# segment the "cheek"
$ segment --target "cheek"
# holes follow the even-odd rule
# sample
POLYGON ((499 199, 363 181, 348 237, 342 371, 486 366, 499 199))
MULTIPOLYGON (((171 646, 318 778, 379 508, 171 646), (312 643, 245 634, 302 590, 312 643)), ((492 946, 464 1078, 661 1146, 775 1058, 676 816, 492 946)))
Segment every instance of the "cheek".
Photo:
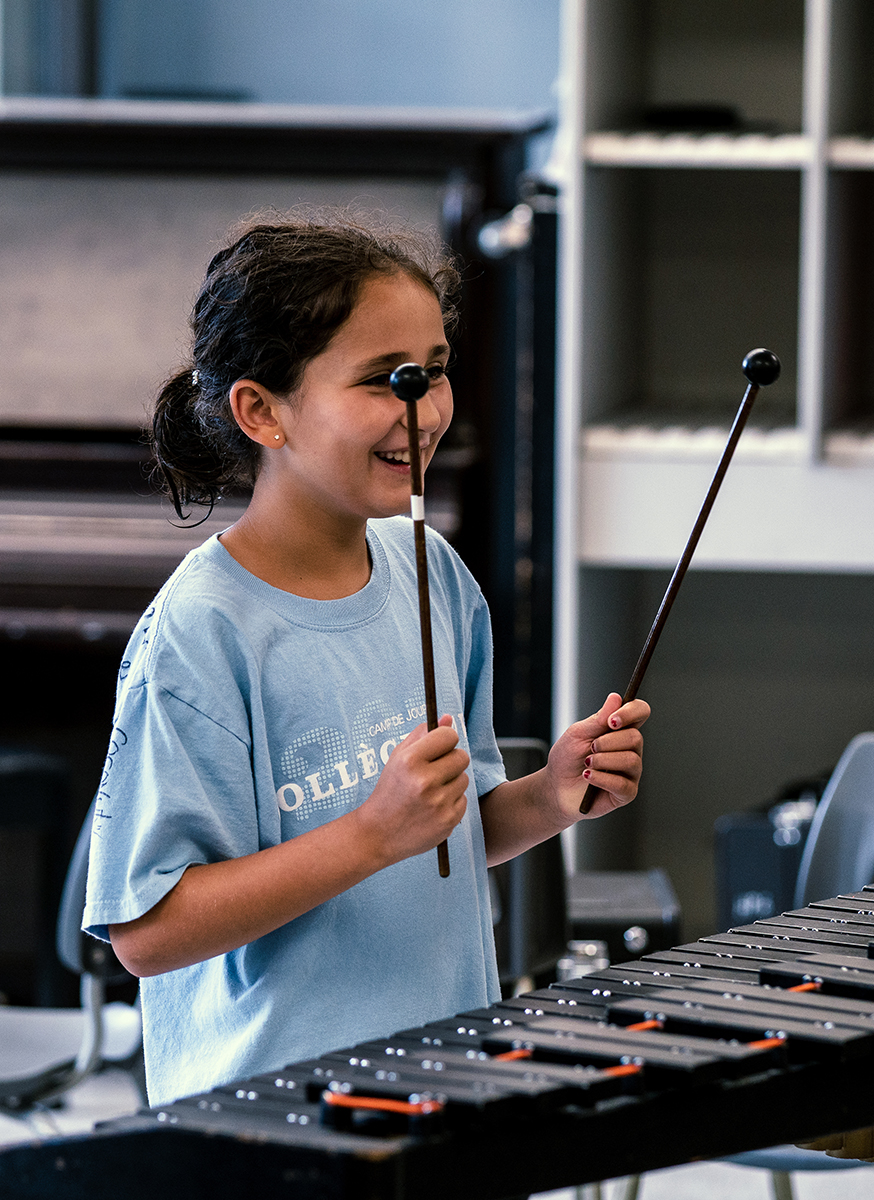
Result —
POLYGON ((445 388, 445 398, 441 396, 439 404, 439 409, 441 416, 441 421, 440 434, 444 433, 450 424, 452 419, 454 408, 454 402, 451 388, 447 381, 445 388))

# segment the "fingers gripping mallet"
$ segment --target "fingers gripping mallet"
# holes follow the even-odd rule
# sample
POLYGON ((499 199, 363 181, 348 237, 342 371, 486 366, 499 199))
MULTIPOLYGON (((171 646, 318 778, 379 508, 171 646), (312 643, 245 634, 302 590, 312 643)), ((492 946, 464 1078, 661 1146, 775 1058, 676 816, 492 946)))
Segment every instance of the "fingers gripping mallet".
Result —
MULTIPOLYGON (((414 528, 419 608, 427 727, 429 731, 437 728, 438 717, 434 668, 424 510, 423 482, 419 442, 417 402, 428 393, 430 379, 424 368, 414 363, 407 363, 398 367, 390 376, 390 383, 393 393, 406 404, 411 486, 411 510, 414 528)), ((448 844, 445 840, 437 848, 440 877, 448 877, 450 873, 448 844)))
MULTIPOLYGON (((728 440, 691 534, 669 584, 623 698, 623 704, 635 699, 644 675, 694 552, 760 387, 769 385, 779 377, 781 366, 779 358, 768 349, 757 349, 750 352, 743 361, 742 371, 749 382, 732 426, 728 440)), ((588 814, 601 789, 590 789, 585 794, 579 810, 588 814)))

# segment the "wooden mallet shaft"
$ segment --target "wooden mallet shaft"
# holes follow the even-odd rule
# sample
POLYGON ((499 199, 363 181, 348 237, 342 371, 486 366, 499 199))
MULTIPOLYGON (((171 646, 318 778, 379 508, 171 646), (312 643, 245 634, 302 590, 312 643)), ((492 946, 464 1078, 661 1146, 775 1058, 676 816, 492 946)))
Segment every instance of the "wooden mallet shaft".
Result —
MULTIPOLYGON (((757 349, 749 353, 741 365, 748 385, 730 431, 729 437, 692 531, 671 579, 623 697, 623 704, 635 698, 699 540, 760 387, 769 385, 778 378, 781 366, 778 357, 769 350, 757 349)), ((589 813, 601 789, 589 787, 580 806, 580 813, 589 813)))

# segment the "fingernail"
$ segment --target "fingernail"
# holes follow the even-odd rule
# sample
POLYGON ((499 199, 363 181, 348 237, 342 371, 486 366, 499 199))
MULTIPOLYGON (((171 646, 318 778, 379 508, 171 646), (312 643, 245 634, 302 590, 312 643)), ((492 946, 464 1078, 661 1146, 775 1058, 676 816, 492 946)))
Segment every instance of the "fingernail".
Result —
POLYGON ((583 771, 583 778, 587 780, 591 778, 592 771, 588 770, 583 771))
POLYGON ((591 767, 592 763, 592 756, 590 755, 584 760, 585 762, 586 767, 591 767))
POLYGON ((612 728, 620 728, 621 722, 618 718, 614 716, 609 719, 609 723, 612 728))

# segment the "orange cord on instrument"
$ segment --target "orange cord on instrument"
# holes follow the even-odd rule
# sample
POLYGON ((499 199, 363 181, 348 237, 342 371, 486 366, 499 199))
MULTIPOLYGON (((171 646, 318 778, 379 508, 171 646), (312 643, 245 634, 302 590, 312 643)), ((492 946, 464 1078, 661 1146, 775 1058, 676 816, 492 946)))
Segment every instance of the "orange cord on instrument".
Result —
MULTIPOLYGON (((748 1048, 754 1050, 762 1050, 771 1049, 785 1044, 786 1037, 775 1037, 746 1043, 748 1048)), ((664 1029, 664 1022, 655 1019, 651 1019, 633 1024, 625 1027, 627 1031, 633 1032, 664 1029)), ((803 984, 804 990, 809 990, 808 986, 803 984)))
POLYGON ((784 1037, 774 1037, 751 1042, 745 1044, 747 1048, 754 1050, 764 1050, 773 1048, 784 1045, 787 1039, 784 1037))
POLYGON ((357 1096, 327 1090, 322 1093, 322 1100, 333 1107, 342 1108, 372 1110, 407 1115, 427 1115, 441 1111, 445 1106, 442 1101, 430 1100, 418 1102, 403 1101, 379 1097, 357 1096))
POLYGON ((800 993, 821 990, 821 983, 814 981, 810 981, 801 984, 795 985, 785 990, 791 992, 800 993))
MULTIPOLYGON (((642 1064, 624 1064, 613 1067, 603 1068, 603 1074, 615 1077, 620 1077, 638 1073, 642 1070, 642 1064)), ((533 1055, 533 1050, 520 1048, 494 1056, 493 1061, 510 1061, 522 1059, 530 1059, 533 1055)))

